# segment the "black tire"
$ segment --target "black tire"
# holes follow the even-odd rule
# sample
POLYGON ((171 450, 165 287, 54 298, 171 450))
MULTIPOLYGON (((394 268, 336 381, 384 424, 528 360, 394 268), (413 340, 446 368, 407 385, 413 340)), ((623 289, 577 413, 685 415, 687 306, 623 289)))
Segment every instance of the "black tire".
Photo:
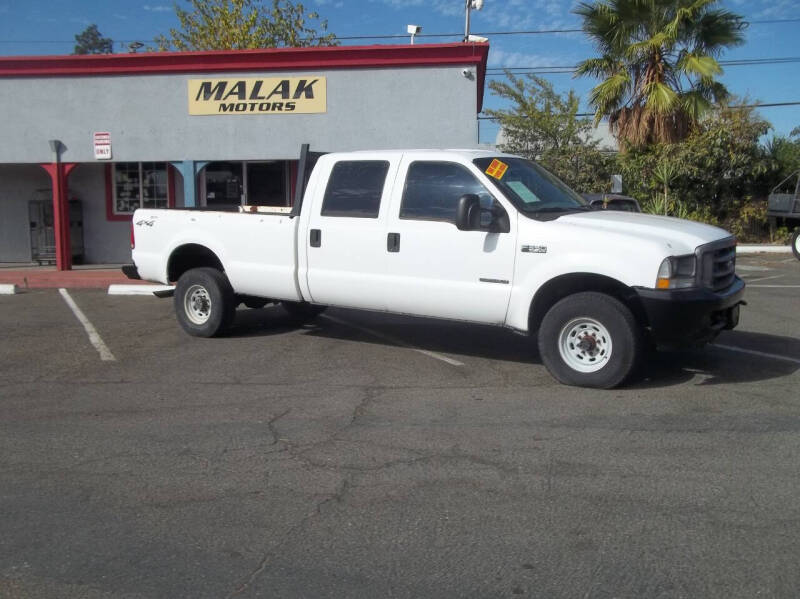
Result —
POLYGON ((309 303, 310 302, 302 302, 282 301, 281 304, 283 308, 293 320, 304 321, 312 320, 326 310, 327 306, 309 303))
POLYGON ((563 384, 583 387, 609 389, 620 385, 635 371, 644 348, 642 330, 631 311, 622 302, 606 294, 595 292, 582 292, 567 297, 554 304, 546 314, 539 329, 538 342, 540 356, 549 373, 563 384))
POLYGON ((796 259, 800 260, 800 227, 796 227, 793 232, 791 239, 791 245, 792 251, 796 259))
POLYGON ((214 268, 204 267, 187 270, 178 280, 175 291, 174 303, 177 320, 183 329, 190 335, 200 337, 211 337, 219 334, 234 321, 236 303, 234 293, 225 274, 214 268))

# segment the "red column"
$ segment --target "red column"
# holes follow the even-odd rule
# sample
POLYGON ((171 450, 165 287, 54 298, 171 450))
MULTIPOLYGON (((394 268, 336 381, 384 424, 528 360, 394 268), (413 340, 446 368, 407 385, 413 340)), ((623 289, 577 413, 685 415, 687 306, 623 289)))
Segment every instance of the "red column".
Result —
POLYGON ((77 165, 76 163, 59 163, 41 164, 51 178, 53 193, 53 208, 56 251, 56 261, 57 271, 70 270, 72 266, 72 258, 70 234, 68 191, 68 176, 77 165))

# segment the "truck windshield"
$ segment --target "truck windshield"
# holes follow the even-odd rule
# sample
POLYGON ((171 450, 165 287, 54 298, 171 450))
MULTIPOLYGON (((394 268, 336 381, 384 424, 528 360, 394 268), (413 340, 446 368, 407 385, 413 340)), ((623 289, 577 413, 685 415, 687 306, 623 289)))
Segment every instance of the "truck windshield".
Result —
POLYGON ((496 158, 479 158, 472 161, 480 170, 487 174, 519 211, 534 218, 553 218, 565 213, 589 210, 587 202, 557 178, 538 165, 526 159, 501 156, 496 158))

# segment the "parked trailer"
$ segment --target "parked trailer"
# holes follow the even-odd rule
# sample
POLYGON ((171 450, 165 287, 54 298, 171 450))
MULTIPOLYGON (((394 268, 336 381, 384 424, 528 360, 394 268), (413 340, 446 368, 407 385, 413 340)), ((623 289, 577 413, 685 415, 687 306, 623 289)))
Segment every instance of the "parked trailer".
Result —
POLYGON ((794 256, 800 261, 800 169, 784 180, 771 191, 768 200, 768 217, 772 226, 786 226, 792 229, 791 245, 794 256))

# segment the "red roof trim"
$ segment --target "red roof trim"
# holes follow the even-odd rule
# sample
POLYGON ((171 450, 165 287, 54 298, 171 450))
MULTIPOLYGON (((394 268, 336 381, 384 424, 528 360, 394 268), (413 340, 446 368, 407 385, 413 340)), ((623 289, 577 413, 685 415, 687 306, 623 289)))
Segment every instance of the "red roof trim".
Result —
POLYGON ((33 56, 13 57, 0 57, 0 77, 55 77, 208 72, 360 68, 408 67, 465 64, 477 66, 478 113, 482 108, 486 65, 489 48, 487 43, 441 44, 346 46, 190 52, 153 52, 137 54, 33 56))
POLYGON ((153 52, 137 54, 26 56, 0 57, 0 76, 60 76, 179 72, 202 72, 232 70, 279 70, 283 69, 406 66, 434 64, 477 63, 485 60, 488 53, 488 44, 447 44, 347 46, 189 52, 153 52))

